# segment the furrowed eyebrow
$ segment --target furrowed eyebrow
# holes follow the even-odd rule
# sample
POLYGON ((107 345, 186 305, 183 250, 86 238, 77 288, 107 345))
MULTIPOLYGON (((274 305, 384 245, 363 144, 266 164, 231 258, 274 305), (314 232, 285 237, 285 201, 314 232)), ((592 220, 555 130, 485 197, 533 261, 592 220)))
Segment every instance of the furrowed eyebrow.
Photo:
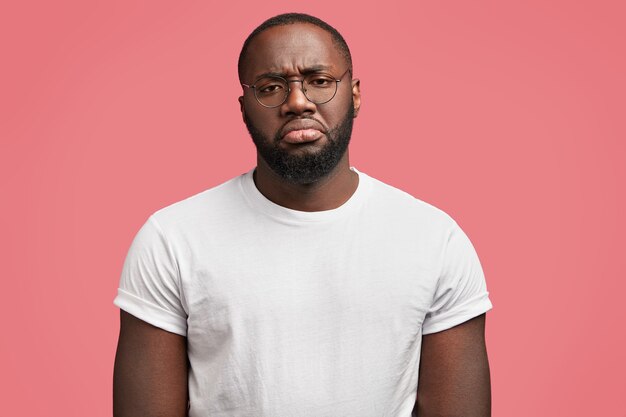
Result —
POLYGON ((323 72, 327 72, 330 71, 330 67, 322 65, 317 65, 319 66, 314 66, 306 68, 301 71, 301 74, 306 75, 313 73, 323 72))
MULTIPOLYGON (((299 73, 302 75, 307 75, 322 72, 326 72, 330 70, 330 66, 321 65, 318 65, 305 68, 299 73)), ((266 77, 274 77, 279 76, 277 77, 287 78, 291 76, 287 73, 281 72, 273 72, 269 71, 271 72, 266 72, 261 74, 256 77, 256 80, 266 77)))

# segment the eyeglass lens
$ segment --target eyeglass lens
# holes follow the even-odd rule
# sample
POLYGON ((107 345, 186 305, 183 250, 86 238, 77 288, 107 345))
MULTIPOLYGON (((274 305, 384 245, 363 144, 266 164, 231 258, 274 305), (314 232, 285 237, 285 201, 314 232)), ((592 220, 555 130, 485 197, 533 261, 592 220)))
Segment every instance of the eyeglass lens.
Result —
MULTIPOLYGON (((289 93, 290 87, 288 82, 284 78, 271 76, 259 79, 255 84, 255 95, 260 104, 269 107, 275 107, 281 105, 286 99, 289 93)), ((313 74, 302 79, 302 88, 305 95, 311 102, 318 104, 322 104, 331 100, 337 92, 337 82, 334 78, 327 75, 319 74, 313 74)))

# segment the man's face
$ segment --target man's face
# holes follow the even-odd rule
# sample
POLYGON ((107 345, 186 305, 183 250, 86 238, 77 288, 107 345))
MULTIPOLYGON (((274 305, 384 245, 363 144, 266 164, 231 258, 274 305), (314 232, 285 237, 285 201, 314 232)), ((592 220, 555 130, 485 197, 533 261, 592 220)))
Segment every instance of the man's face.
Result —
MULTIPOLYGON (((274 108, 263 107, 256 100, 252 89, 246 88, 243 96, 239 98, 244 121, 257 148, 258 155, 274 172, 287 181, 298 184, 313 183, 329 174, 346 155, 352 129, 352 123, 360 105, 359 80, 351 80, 348 72, 339 83, 335 97, 329 102, 317 105, 308 100, 303 93, 299 82, 289 82, 291 90, 284 104, 274 108)), ((263 75, 270 74, 279 75, 288 80, 301 80, 303 76, 312 73, 321 73, 338 79, 348 70, 348 63, 334 45, 330 34, 314 25, 306 24, 293 24, 268 29, 257 36, 249 46, 241 82, 252 84, 263 75)))

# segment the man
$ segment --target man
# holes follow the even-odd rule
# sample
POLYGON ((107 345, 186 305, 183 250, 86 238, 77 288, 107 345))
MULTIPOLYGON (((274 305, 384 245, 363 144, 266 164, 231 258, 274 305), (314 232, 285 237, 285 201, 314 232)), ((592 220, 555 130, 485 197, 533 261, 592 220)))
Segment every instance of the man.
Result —
POLYGON ((304 416, 327 417, 490 416, 490 378, 484 338, 485 312, 491 308, 481 267, 469 240, 452 219, 438 210, 349 166, 348 148, 353 123, 361 103, 359 80, 353 78, 349 48, 337 30, 309 15, 287 14, 267 20, 249 36, 242 49, 238 68, 243 94, 239 99, 242 116, 257 149, 257 168, 224 184, 154 213, 136 235, 125 263, 115 304, 122 308, 120 336, 114 374, 114 413, 116 417, 134 416, 304 416))

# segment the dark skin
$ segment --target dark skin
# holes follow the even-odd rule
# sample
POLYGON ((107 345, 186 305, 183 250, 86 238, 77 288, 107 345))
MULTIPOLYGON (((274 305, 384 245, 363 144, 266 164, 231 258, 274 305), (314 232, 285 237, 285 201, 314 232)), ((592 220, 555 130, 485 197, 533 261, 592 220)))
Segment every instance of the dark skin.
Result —
POLYGON ((113 417, 129 417, 133 416, 152 417, 183 417, 187 415, 188 388, 188 368, 186 338, 151 325, 121 310, 120 323, 120 332, 114 367, 113 392, 113 417))
POLYGON ((419 372, 418 396, 412 416, 425 417, 491 417, 491 399, 489 366, 484 336, 486 315, 482 314, 464 323, 443 331, 423 336, 419 372))
MULTIPOLYGON (((284 75, 288 80, 301 79, 302 74, 313 68, 323 68, 323 72, 338 77, 348 68, 348 64, 333 44, 331 36, 324 30, 310 24, 295 24, 272 28, 258 35, 249 49, 241 81, 251 84, 263 74, 270 72, 284 75)), ((258 154, 255 181, 258 190, 272 201, 282 206, 301 211, 318 211, 337 208, 347 201, 357 188, 359 176, 350 169, 348 152, 347 151, 334 170, 324 178, 315 183, 303 185, 289 183, 275 173, 258 154)), ((316 105, 306 98, 298 83, 291 83, 291 92, 283 105, 277 108, 266 108, 258 104, 252 90, 246 90, 239 99, 242 115, 246 115, 267 137, 272 138, 288 121, 306 116, 312 117, 326 128, 335 127, 345 115, 351 99, 357 116, 361 102, 359 80, 355 79, 348 83, 349 75, 339 84, 336 96, 328 103, 316 105)), ((294 153, 305 152, 315 152, 329 140, 323 134, 316 142, 299 145, 294 145, 281 142, 282 146, 294 153)))
MULTIPOLYGON (((114 369, 114 417, 183 417, 187 415, 188 388, 188 367, 186 338, 155 327, 121 310, 121 328, 114 369)), ((491 405, 489 367, 485 343, 485 314, 446 330, 424 336, 422 342, 418 396, 413 415, 421 417, 489 417, 491 405)), ((315 66, 323 66, 325 72, 339 77, 349 65, 333 44, 330 35, 321 29, 308 24, 295 24, 268 29, 252 41, 241 82, 252 84, 260 74, 271 72, 283 74, 289 79, 301 79, 302 73, 315 66)), ((315 183, 302 185, 290 183, 274 173, 261 157, 257 155, 256 186, 268 199, 282 206, 301 211, 317 211, 337 208, 348 200, 358 186, 358 176, 351 170, 347 151, 333 171, 315 183)), ((284 104, 277 108, 264 108, 257 103, 251 90, 247 90, 239 99, 241 111, 269 138, 273 138, 286 122, 304 115, 312 117, 327 129, 338 124, 346 113, 347 106, 354 105, 355 118, 361 105, 359 80, 355 79, 349 83, 341 82, 336 96, 328 103, 316 105, 307 100, 296 82, 292 84, 292 90, 284 104)), ((305 144, 280 144, 293 152, 316 152, 328 140, 323 134, 317 141, 305 144)))

